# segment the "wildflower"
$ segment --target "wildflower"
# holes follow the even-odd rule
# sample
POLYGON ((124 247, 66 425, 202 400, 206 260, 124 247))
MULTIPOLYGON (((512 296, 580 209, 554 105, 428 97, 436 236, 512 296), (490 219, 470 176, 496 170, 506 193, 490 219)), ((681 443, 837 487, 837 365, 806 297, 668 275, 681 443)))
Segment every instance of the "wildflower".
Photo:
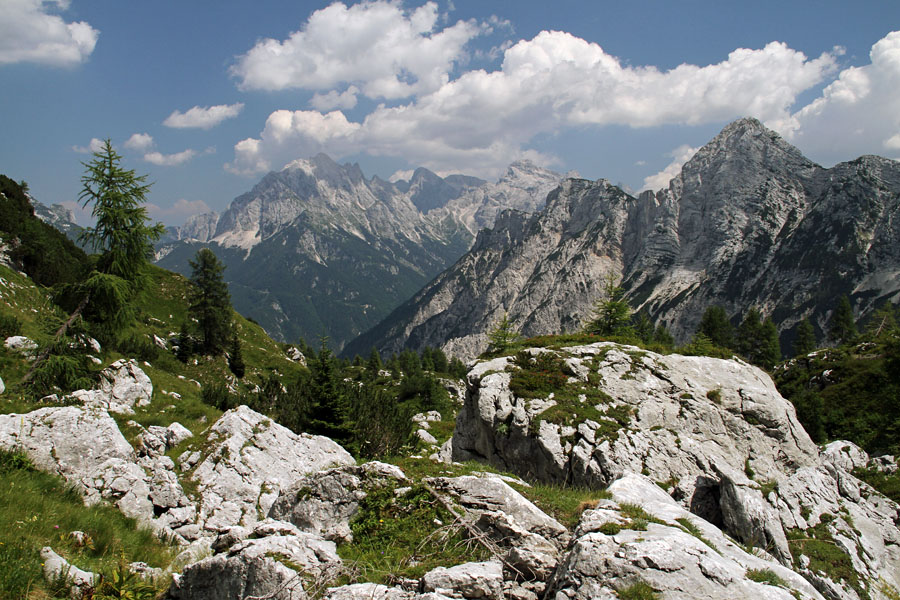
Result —
POLYGON ((59 529, 59 525, 54 525, 54 529, 59 529))

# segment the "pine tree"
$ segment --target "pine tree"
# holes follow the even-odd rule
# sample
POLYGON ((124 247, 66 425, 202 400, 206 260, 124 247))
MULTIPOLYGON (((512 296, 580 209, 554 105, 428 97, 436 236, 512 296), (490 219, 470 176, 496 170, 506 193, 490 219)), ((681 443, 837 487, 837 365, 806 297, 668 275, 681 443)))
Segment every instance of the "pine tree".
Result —
POLYGON ((231 343, 229 349, 228 365, 230 370, 238 379, 242 379, 245 373, 245 364, 242 357, 241 344, 236 332, 232 334, 231 343))
POLYGON ((724 308, 717 306, 711 306, 706 309, 701 319, 697 332, 702 333, 715 345, 721 348, 728 349, 732 348, 734 341, 734 329, 724 308))
MULTIPOLYGON (((133 318, 133 302, 135 295, 148 281, 147 272, 153 252, 153 243, 164 231, 163 224, 148 225, 149 218, 144 203, 150 186, 146 183, 146 175, 138 176, 134 170, 123 169, 120 165, 121 157, 112 147, 111 142, 107 139, 102 150, 93 154, 94 159, 82 165, 87 169, 81 180, 82 184, 79 200, 85 208, 90 206, 95 225, 84 230, 81 239, 92 246, 98 254, 94 268, 84 281, 66 287, 59 296, 71 298, 71 314, 55 333, 55 340, 60 340, 80 315, 92 323, 92 333, 104 343, 114 342, 120 333, 133 318)), ((49 346, 34 362, 22 380, 26 384, 49 355, 49 346)))
POLYGON ((625 336, 632 335, 633 331, 630 325, 631 309, 624 297, 624 289, 617 285, 614 274, 609 274, 605 279, 603 298, 597 302, 592 313, 590 321, 586 324, 585 329, 587 333, 604 336, 625 336))
POLYGON ((86 168, 79 200, 85 208, 91 204, 91 213, 95 221, 95 226, 86 228, 82 235, 82 240, 90 244, 100 254, 97 266, 99 272, 119 277, 139 287, 153 253, 153 244, 164 231, 163 224, 147 225, 149 218, 144 204, 150 187, 146 182, 146 175, 138 176, 134 170, 127 170, 120 167, 121 156, 113 148, 108 138, 102 150, 94 153, 92 161, 83 164, 86 168))
POLYGON ((806 318, 797 325, 794 343, 794 355, 800 357, 807 355, 816 349, 816 342, 814 328, 806 318))
POLYGON ((774 323, 771 318, 766 318, 760 329, 760 345, 757 357, 757 364, 767 369, 770 369, 781 360, 781 351, 778 331, 774 323))
POLYGON ((831 340, 840 345, 849 343, 853 341, 857 334, 857 329, 854 321, 853 310, 848 297, 846 295, 841 297, 840 301, 831 318, 829 328, 829 336, 831 340))
POLYGON ((654 343, 662 346, 666 348, 670 348, 674 346, 674 338, 663 324, 659 324, 654 333, 654 343))
POLYGON ((187 314, 198 322, 200 348, 202 353, 208 355, 218 355, 222 353, 229 341, 231 332, 231 306, 229 293, 222 275, 225 267, 210 249, 204 247, 196 255, 195 260, 190 261, 192 272, 191 280, 193 287, 190 293, 190 304, 187 314))
POLYGON ((508 314, 504 313, 503 317, 498 322, 488 335, 489 342, 487 352, 490 354, 499 354, 507 351, 521 336, 516 332, 508 318, 508 314))
POLYGON ((311 376, 308 382, 309 406, 307 425, 307 432, 315 434, 324 435, 340 442, 349 437, 350 433, 347 421, 347 399, 340 372, 333 354, 327 344, 327 338, 323 337, 320 342, 320 349, 310 357, 308 362, 311 376))
POLYGON ((634 333, 641 342, 645 344, 649 344, 653 343, 654 339, 655 330, 652 322, 646 313, 641 311, 634 316, 632 325, 634 333))
POLYGON ((753 364, 758 364, 759 352, 763 342, 762 329, 762 321, 760 313, 755 307, 751 307, 748 311, 740 325, 735 336, 734 349, 737 352, 753 364))

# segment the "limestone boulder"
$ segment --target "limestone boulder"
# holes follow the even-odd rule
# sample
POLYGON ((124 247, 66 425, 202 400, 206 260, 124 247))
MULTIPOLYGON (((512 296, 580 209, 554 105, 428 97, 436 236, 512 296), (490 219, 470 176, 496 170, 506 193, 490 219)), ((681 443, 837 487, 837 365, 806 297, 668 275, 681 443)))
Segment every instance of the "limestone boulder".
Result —
POLYGON ((9 450, 20 449, 26 452, 34 464, 42 470, 58 474, 73 482, 88 474, 110 459, 132 461, 134 450, 122 435, 114 419, 105 411, 69 406, 42 408, 26 414, 14 414, 0 415, 0 447, 9 450))
POLYGON ((546 597, 575 599, 618 598, 630 587, 643 584, 653 589, 660 598, 687 599, 721 599, 760 598, 786 600, 794 598, 823 599, 822 595, 808 582, 793 571, 772 560, 750 554, 722 534, 718 528, 684 509, 653 482, 641 475, 627 474, 609 487, 613 500, 600 501, 597 509, 585 512, 575 532, 573 541, 549 585, 546 597), (756 581, 762 573, 775 575, 782 585, 770 585, 756 581))
POLYGON ((355 464, 353 457, 344 449, 326 437, 294 433, 244 405, 227 412, 210 428, 205 441, 205 452, 191 475, 199 496, 199 522, 208 530, 215 532, 236 525, 251 526, 266 517, 282 489, 310 473, 338 466, 355 464))
POLYGON ((546 514, 499 477, 488 474, 481 476, 472 475, 450 478, 433 478, 426 480, 439 493, 446 496, 462 507, 476 521, 485 513, 502 513, 506 521, 530 533, 537 534, 562 546, 566 544, 568 537, 568 530, 556 520, 546 514))
POLYGON ((420 581, 420 592, 435 592, 451 598, 499 600, 503 597, 503 565, 498 561, 481 562, 460 564, 449 568, 439 567, 425 574, 420 581))
POLYGON ((82 403, 87 406, 127 415, 134 414, 134 408, 149 405, 152 399, 153 387, 151 380, 138 365, 137 361, 133 359, 129 360, 120 359, 102 371, 99 387, 92 390, 79 390, 69 395, 69 399, 82 403))
POLYGON ((71 564, 49 547, 43 547, 40 552, 44 578, 49 582, 57 582, 64 579, 68 588, 68 595, 75 600, 91 596, 98 577, 93 572, 85 571, 71 564))
POLYGON ((280 491, 268 514, 270 518, 288 521, 297 526, 300 530, 321 535, 327 539, 339 542, 353 541, 349 522, 358 510, 360 501, 366 497, 367 491, 377 486, 393 485, 406 480, 405 474, 395 466, 377 462, 371 462, 360 466, 351 465, 327 470, 302 477, 280 491))
POLYGON ((331 588, 327 592, 322 600, 410 600, 416 596, 416 594, 399 588, 371 583, 360 583, 331 588))
POLYGON ((25 336, 13 336, 5 338, 4 347, 17 352, 27 357, 33 357, 37 351, 38 345, 36 342, 25 336))
POLYGON ((334 543, 312 534, 297 532, 289 535, 272 535, 260 538, 246 539, 233 546, 226 552, 209 557, 188 566, 174 582, 168 593, 173 600, 243 600, 248 597, 264 597, 271 600, 306 600, 304 586, 312 581, 324 582, 336 576, 341 564, 334 543))

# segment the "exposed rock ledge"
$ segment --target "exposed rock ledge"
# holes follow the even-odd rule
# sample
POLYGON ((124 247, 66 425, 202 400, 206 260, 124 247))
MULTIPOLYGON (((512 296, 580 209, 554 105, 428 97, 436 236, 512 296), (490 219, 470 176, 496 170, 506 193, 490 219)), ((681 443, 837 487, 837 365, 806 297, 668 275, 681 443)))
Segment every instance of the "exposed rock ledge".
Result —
POLYGON ((552 398, 516 398, 509 385, 516 368, 509 356, 479 363, 469 372, 467 400, 458 418, 450 449, 454 460, 478 459, 515 473, 543 481, 603 488, 630 473, 641 473, 665 488, 678 504, 742 542, 763 548, 784 565, 793 565, 831 598, 856 598, 852 585, 830 581, 824 574, 810 571, 801 541, 788 541, 815 527, 844 553, 872 594, 884 582, 900 590, 900 508, 848 473, 856 465, 848 456, 869 458, 849 442, 839 443, 844 452, 827 451, 820 454, 796 418, 793 406, 782 398, 766 373, 741 361, 659 354, 607 342, 555 350, 531 349, 531 355, 552 352, 565 360, 572 382, 584 382, 607 395, 596 408, 602 411, 618 406, 617 415, 630 414, 626 424, 613 427, 589 419, 559 424, 559 405, 555 416, 542 412, 558 403, 552 398))

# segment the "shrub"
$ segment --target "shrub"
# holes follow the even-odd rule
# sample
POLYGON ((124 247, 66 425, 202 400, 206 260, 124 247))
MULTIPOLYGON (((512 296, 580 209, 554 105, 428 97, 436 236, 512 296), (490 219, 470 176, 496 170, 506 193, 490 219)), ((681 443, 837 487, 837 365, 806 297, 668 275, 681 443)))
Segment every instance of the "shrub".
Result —
POLYGON ((129 358, 134 358, 140 361, 144 361, 153 363, 160 354, 160 348, 151 340, 145 336, 141 335, 132 335, 128 337, 124 338, 116 342, 116 348, 120 353, 129 358))
POLYGON ((0 314, 0 339, 4 339, 13 336, 21 335, 22 325, 20 320, 13 315, 5 314, 0 314))
POLYGON ((201 389, 201 399, 206 404, 214 407, 222 411, 226 411, 233 407, 231 395, 228 389, 225 385, 218 383, 208 383, 201 389))
POLYGON ((787 583, 779 576, 770 569, 748 569, 746 572, 746 577, 751 580, 756 582, 774 586, 787 587, 787 583))

